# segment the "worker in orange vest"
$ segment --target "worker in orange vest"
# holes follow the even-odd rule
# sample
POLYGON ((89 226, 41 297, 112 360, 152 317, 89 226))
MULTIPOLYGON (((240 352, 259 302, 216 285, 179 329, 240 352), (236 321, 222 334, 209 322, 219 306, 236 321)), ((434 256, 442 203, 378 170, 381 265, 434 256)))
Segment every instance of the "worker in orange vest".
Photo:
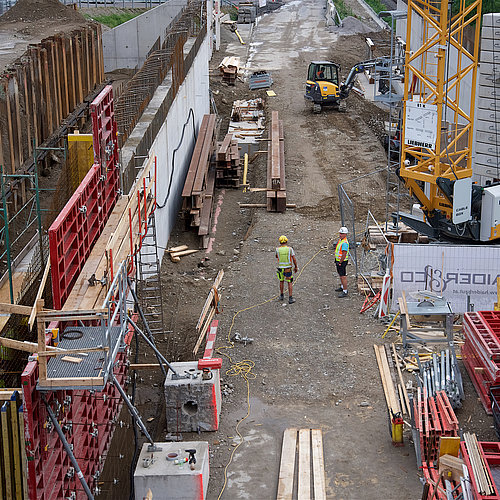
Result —
POLYGON ((347 297, 348 293, 347 284, 346 267, 348 262, 349 250, 349 243, 347 237, 348 229, 344 226, 339 229, 339 239, 336 246, 335 251, 335 262, 337 271, 341 282, 341 286, 334 291, 340 292, 338 296, 339 298, 343 298, 347 297))
POLYGON ((278 266, 277 273, 280 284, 280 293, 279 300, 284 300, 284 282, 288 282, 289 304, 296 302, 292 295, 293 282, 292 267, 292 261, 294 265, 294 272, 297 273, 298 269, 296 258, 293 248, 287 245, 288 240, 286 236, 282 234, 279 238, 280 246, 276 248, 276 257, 278 261, 278 266))

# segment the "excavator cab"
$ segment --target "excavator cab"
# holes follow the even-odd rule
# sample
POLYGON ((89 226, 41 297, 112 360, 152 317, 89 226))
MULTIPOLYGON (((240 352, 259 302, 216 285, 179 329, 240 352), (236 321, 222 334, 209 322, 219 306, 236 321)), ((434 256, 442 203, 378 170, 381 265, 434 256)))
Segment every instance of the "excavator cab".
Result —
POLYGON ((304 98, 311 103, 312 101, 314 112, 319 113, 322 106, 339 106, 340 102, 339 81, 339 65, 332 62, 324 61, 314 61, 309 64, 304 98))

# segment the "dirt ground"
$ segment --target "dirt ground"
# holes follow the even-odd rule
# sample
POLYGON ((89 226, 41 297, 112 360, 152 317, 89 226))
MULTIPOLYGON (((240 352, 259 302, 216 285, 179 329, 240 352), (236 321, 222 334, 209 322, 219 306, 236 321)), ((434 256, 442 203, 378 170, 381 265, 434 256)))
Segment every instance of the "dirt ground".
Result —
MULTIPOLYGON (((405 433, 405 447, 395 449, 391 444, 386 406, 372 344, 380 342, 385 326, 368 313, 359 314, 364 297, 354 287, 354 268, 348 265, 349 298, 338 299, 334 290, 338 285, 331 247, 340 225, 337 185, 387 165, 382 142, 385 111, 352 93, 347 102, 347 112, 326 111, 316 116, 303 100, 304 81, 308 63, 315 59, 331 59, 341 64, 344 78, 352 65, 364 59, 366 33, 382 47, 388 36, 380 31, 355 0, 348 1, 359 17, 342 30, 325 27, 322 3, 314 0, 288 2, 282 9, 260 18, 251 33, 246 25, 238 28, 247 45, 240 45, 234 34, 223 28, 221 51, 212 57, 211 84, 222 123, 223 136, 232 100, 260 96, 266 100, 266 114, 276 109, 284 123, 286 172, 288 201, 298 207, 283 214, 266 213, 263 209, 239 209, 238 202, 263 203, 266 194, 217 189, 215 199, 222 208, 212 235, 215 239, 212 252, 191 255, 175 265, 165 258, 162 270, 166 325, 171 332, 157 342, 171 361, 192 359, 191 351, 196 341, 194 327, 217 270, 224 269, 216 356, 223 357, 222 384, 224 392, 219 432, 181 435, 184 440, 205 440, 210 444, 210 478, 208 498, 270 500, 276 496, 283 431, 288 427, 321 429, 323 433, 327 494, 330 499, 420 499, 422 488, 408 429, 405 433), (264 91, 249 92, 247 84, 238 80, 234 88, 221 83, 217 66, 225 55, 238 55, 249 70, 266 69, 272 72, 276 97, 268 97, 264 91), (299 269, 294 288, 295 304, 276 301, 277 287, 274 251, 280 234, 286 234, 297 255, 299 269), (235 334, 253 339, 247 344, 230 342, 235 334)), ((157 440, 163 441, 166 433, 162 379, 156 372, 143 372, 137 380, 137 406, 157 440)), ((349 193, 355 203, 357 221, 364 221, 368 208, 381 219, 385 213, 385 176, 377 174, 349 184, 349 193)), ((466 371, 462 368, 466 394, 464 408, 456 412, 463 428, 477 432, 479 440, 495 440, 492 420, 483 412, 466 371)), ((252 188, 265 186, 265 155, 260 155, 249 167, 249 181, 252 188)), ((128 463, 132 432, 119 430, 121 437, 113 442, 111 456, 124 452, 123 465, 128 463)), ((196 237, 179 222, 168 244, 196 246, 196 237)), ((102 498, 123 498, 128 484, 122 464, 120 487, 105 488, 102 498)), ((103 485, 121 473, 116 460, 104 470, 103 485)), ((140 362, 152 362, 154 355, 141 347, 140 362)), ((384 341, 397 342, 396 334, 389 334, 384 341)))

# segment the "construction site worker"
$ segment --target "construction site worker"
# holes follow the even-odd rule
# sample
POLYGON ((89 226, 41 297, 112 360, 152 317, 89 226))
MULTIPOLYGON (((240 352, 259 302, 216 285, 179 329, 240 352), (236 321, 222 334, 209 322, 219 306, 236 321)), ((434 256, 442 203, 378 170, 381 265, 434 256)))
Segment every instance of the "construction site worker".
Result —
POLYGON ((347 284, 346 267, 348 262, 349 250, 349 243, 347 237, 348 229, 344 226, 339 229, 339 239, 336 246, 335 251, 335 262, 337 271, 341 282, 341 286, 334 291, 340 292, 338 296, 339 298, 343 298, 347 297, 348 293, 347 284))
POLYGON ((285 235, 280 235, 279 240, 280 246, 276 248, 276 257, 278 261, 278 266, 277 273, 280 284, 280 293, 279 300, 284 300, 284 282, 286 281, 288 285, 289 304, 296 302, 292 295, 293 282, 292 267, 292 262, 294 266, 294 272, 297 273, 298 269, 296 258, 293 248, 287 245, 288 240, 285 235))
POLYGON ((324 69, 324 67, 320 67, 318 71, 317 72, 317 78, 319 79, 323 79, 325 77, 324 72, 325 67, 324 69))

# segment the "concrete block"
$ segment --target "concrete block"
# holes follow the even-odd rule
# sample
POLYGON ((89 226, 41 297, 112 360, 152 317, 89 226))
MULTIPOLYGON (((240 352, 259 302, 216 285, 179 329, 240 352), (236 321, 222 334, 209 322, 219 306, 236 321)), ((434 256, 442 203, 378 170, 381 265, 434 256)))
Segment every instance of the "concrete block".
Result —
POLYGON ((479 144, 479 142, 486 143, 496 143, 500 138, 500 123, 498 126, 498 131, 497 133, 492 131, 488 132, 478 131, 476 133, 476 140, 479 144))
POLYGON ((149 443, 144 444, 139 457, 134 475, 135 500, 143 500, 150 488, 154 499, 169 500, 206 500, 209 478, 209 451, 207 442, 191 441, 185 442, 171 442, 155 443, 162 450, 154 453, 147 451, 149 443), (188 449, 195 449, 196 464, 190 465, 187 461, 177 465, 174 460, 182 460, 189 457, 188 449), (173 454, 177 455, 176 459, 173 454))
POLYGON ((483 17, 483 27, 495 27, 500 28, 500 13, 490 13, 488 14, 484 14, 483 17))
POLYGON ((485 180, 490 179, 495 179, 499 178, 499 171, 497 168, 493 168, 478 164, 474 164, 473 168, 473 172, 475 176, 480 176, 482 180, 481 185, 485 185, 485 180))
POLYGON ((492 77, 488 80, 489 85, 479 85, 479 96, 492 99, 497 99, 500 95, 500 73, 497 80, 492 77))
POLYGON ((492 98, 483 97, 479 97, 478 102, 478 108, 486 110, 496 111, 497 113, 497 119, 498 117, 498 112, 500 109, 500 101, 494 97, 492 98))
POLYGON ((488 142, 482 142, 476 141, 476 153, 479 153, 496 157, 500 157, 500 134, 496 141, 488 142))
POLYGON ((172 366, 177 373, 182 376, 189 374, 189 378, 176 379, 171 370, 168 371, 164 386, 164 390, 166 401, 166 409, 167 431, 172 432, 183 432, 214 431, 218 429, 221 406, 220 377, 220 370, 210 370, 211 378, 207 380, 203 379, 202 371, 198 369, 198 361, 191 362, 184 362, 172 363, 172 366))
POLYGON ((488 50, 481 50, 481 54, 480 58, 481 62, 490 63, 492 63, 498 65, 500 64, 500 53, 488 50))
MULTIPOLYGON (((498 113, 493 110, 484 109, 478 108, 477 111, 477 122, 483 121, 496 122, 498 113)), ((491 130, 487 128, 486 129, 482 128, 481 128, 479 129, 482 130, 491 130)))
MULTIPOLYGON (((492 156, 480 153, 476 153, 475 160, 474 164, 479 166, 480 165, 486 168, 492 168, 496 170, 500 168, 500 157, 492 156)), ((496 174, 500 174, 500 171, 497 171, 496 174)), ((486 175, 485 173, 480 175, 486 175)))

